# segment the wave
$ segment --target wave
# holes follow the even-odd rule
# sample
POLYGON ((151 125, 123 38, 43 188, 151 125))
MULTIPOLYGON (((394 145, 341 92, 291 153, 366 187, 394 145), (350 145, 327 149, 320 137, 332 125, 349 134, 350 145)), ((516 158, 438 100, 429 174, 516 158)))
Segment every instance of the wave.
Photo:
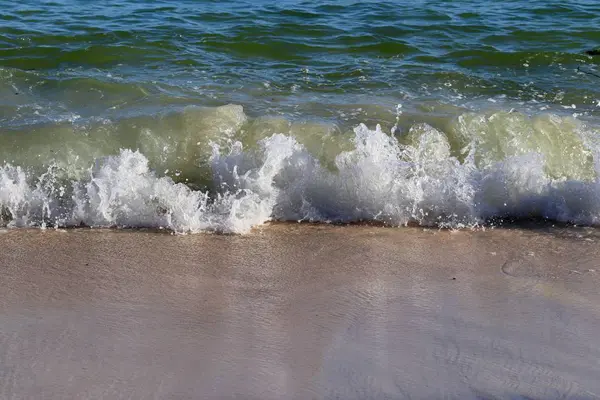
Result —
MULTIPOLYGON (((301 134, 302 130, 271 122, 280 132, 257 129, 260 120, 248 121, 240 106, 226 106, 211 110, 214 119, 203 119, 204 129, 211 132, 199 146, 208 150, 207 159, 193 158, 184 162, 202 164, 209 176, 207 185, 185 183, 180 176, 168 176, 168 171, 151 167, 162 157, 159 153, 121 148, 112 155, 98 156, 87 167, 66 173, 69 164, 50 163, 42 169, 31 167, 22 158, 0 166, 0 218, 3 225, 13 227, 67 227, 84 225, 94 227, 142 227, 167 229, 179 233, 213 232, 244 233, 270 220, 350 223, 355 222, 376 222, 394 226, 413 224, 446 228, 476 227, 496 218, 539 218, 596 226, 600 221, 600 191, 597 132, 575 119, 548 115, 532 118, 516 113, 462 114, 444 131, 425 123, 417 123, 406 129, 395 127, 395 135, 360 124, 349 134, 336 136, 301 134), (330 146, 334 137, 338 152, 317 152, 316 143, 330 146)), ((176 161, 191 154, 185 152, 171 158, 176 161)))

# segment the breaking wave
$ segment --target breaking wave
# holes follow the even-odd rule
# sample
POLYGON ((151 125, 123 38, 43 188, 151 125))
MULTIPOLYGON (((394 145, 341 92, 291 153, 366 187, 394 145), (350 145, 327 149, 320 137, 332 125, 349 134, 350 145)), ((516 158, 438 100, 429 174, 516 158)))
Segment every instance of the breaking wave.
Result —
POLYGON ((238 136, 249 122, 238 105, 225 110, 234 114, 235 127, 218 129, 228 140, 212 140, 198 144, 207 148, 206 160, 198 156, 191 161, 204 164, 209 177, 206 185, 195 185, 159 171, 144 150, 122 149, 109 156, 95 157, 88 167, 66 174, 64 166, 57 162, 46 164, 43 170, 19 164, 17 159, 0 167, 0 196, 1 224, 11 227, 142 227, 167 229, 178 233, 213 232, 244 233, 269 220, 349 223, 356 222, 375 222, 393 226, 412 224, 452 228, 475 227, 497 218, 542 218, 565 222, 594 225, 600 223, 600 185, 596 133, 575 120, 550 115, 535 119, 518 114, 505 113, 460 115, 446 132, 424 123, 415 124, 405 131, 392 134, 360 124, 348 136, 340 135, 338 151, 328 159, 292 128, 277 133, 267 132, 250 144, 238 136))

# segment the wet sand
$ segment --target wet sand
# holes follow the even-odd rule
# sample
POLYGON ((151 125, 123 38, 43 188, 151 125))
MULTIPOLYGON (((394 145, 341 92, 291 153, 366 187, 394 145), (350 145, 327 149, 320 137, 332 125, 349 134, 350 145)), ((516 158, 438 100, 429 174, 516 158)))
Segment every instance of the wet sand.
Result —
POLYGON ((475 232, 452 232, 412 228, 394 229, 358 226, 269 225, 246 236, 195 235, 179 236, 148 232, 121 232, 100 230, 44 231, 11 230, 0 233, 0 398, 219 399, 400 399, 469 398, 600 399, 600 232, 581 228, 500 229, 475 232))

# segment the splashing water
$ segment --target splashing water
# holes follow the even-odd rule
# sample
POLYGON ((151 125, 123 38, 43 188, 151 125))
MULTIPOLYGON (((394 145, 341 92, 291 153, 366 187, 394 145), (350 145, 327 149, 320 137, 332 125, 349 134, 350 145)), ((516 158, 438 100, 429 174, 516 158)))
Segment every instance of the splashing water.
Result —
POLYGON ((410 224, 457 228, 481 225, 492 218, 543 218, 581 224, 597 224, 600 216, 600 187, 597 177, 597 152, 592 135, 583 124, 553 116, 532 120, 524 115, 496 114, 489 116, 465 114, 455 120, 455 130, 447 134, 424 123, 416 124, 397 136, 386 134, 379 125, 373 130, 360 123, 348 137, 339 137, 339 150, 329 164, 306 147, 306 137, 295 137, 293 127, 282 133, 263 132, 264 137, 246 146, 237 139, 246 117, 235 116, 224 140, 211 140, 206 163, 210 172, 210 186, 198 189, 157 173, 147 156, 138 150, 121 149, 116 155, 97 157, 91 166, 70 176, 55 163, 40 173, 36 169, 7 163, 0 168, 0 201, 2 224, 13 227, 51 226, 136 227, 163 228, 182 233, 209 231, 243 233, 269 220, 331 222, 378 222, 394 226, 410 224), (459 141, 467 143, 457 151, 452 148, 459 141))

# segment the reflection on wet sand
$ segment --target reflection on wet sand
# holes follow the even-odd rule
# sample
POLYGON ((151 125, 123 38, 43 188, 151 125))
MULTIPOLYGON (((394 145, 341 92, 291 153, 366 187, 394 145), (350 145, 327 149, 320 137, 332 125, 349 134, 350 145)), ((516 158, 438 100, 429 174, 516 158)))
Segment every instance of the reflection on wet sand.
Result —
POLYGON ((11 231, 1 234, 0 275, 0 398, 211 398, 302 399, 313 398, 370 399, 399 398, 567 398, 590 399, 600 397, 600 339, 600 306, 597 231, 584 229, 540 230, 497 230, 481 232, 455 232, 351 226, 270 225, 247 236, 190 235, 175 236, 152 233, 76 230, 67 232, 11 231))

